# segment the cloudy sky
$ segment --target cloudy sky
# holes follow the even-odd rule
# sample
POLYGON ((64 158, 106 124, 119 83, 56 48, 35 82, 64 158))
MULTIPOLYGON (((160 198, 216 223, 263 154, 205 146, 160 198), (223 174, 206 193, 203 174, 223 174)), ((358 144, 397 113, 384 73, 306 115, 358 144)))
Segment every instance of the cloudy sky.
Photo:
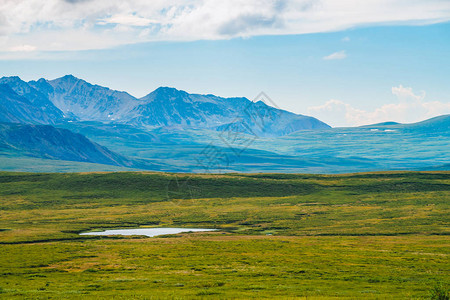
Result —
POLYGON ((170 86, 196 93, 211 93, 222 96, 245 96, 251 99, 261 91, 265 92, 281 107, 297 113, 313 115, 334 126, 360 125, 391 120, 402 122, 412 122, 450 112, 450 0, 305 0, 179 0, 0 0, 0 76, 18 75, 25 80, 37 79, 41 77, 51 79, 70 73, 90 82, 129 92, 139 98, 159 86, 170 86))

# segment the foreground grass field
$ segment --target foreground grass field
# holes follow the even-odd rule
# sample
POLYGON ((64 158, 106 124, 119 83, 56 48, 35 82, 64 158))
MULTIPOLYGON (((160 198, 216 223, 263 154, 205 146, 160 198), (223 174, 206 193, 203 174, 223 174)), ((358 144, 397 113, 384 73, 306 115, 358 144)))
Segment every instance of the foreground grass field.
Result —
POLYGON ((405 172, 338 175, 237 174, 221 175, 184 175, 150 173, 56 174, 0 173, 0 298, 131 298, 153 299, 166 298, 297 298, 320 299, 343 297, 354 299, 430 299, 430 290, 442 283, 441 292, 450 279, 449 242, 450 172, 405 172), (220 229, 215 232, 183 234, 153 238, 143 237, 105 237, 79 236, 79 232, 102 229, 142 227, 199 227, 220 229))

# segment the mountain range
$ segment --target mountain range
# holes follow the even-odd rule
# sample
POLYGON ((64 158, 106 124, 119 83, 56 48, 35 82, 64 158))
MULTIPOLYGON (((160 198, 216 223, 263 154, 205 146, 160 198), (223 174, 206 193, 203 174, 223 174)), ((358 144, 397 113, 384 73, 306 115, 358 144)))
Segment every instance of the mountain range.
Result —
MULTIPOLYGON (((389 122, 356 128, 341 129, 333 128, 312 117, 296 114, 270 106, 265 95, 255 102, 242 97, 224 98, 212 95, 191 94, 174 88, 161 87, 139 99, 127 93, 92 84, 70 75, 53 80, 42 79, 26 82, 17 77, 0 77, 0 166, 7 158, 9 169, 14 169, 15 161, 25 157, 32 159, 38 165, 50 165, 55 161, 70 161, 75 164, 74 171, 84 170, 80 163, 96 163, 95 168, 102 171, 101 165, 116 166, 120 168, 186 172, 232 171, 261 172, 322 172, 327 173, 376 170, 435 168, 441 169, 449 165, 448 140, 450 119, 448 115, 413 124, 403 124, 389 122), (390 144, 394 148, 404 142, 404 149, 397 149, 390 154, 380 151, 390 144), (431 152, 437 157, 428 157, 431 152)), ((29 170, 21 165, 17 170, 29 170)))
MULTIPOLYGON (((223 98, 212 95, 204 95, 192 94, 169 87, 161 87, 142 98, 138 99, 125 92, 115 91, 105 87, 94 85, 70 75, 53 80, 40 79, 36 81, 25 82, 18 77, 4 77, 0 79, 0 84, 9 86, 11 90, 4 86, 2 92, 9 101, 7 105, 19 113, 21 122, 52 124, 68 121, 95 121, 105 123, 129 124, 141 128, 149 128, 166 127, 183 129, 190 128, 220 130, 229 129, 267 136, 282 136, 298 130, 331 128, 328 125, 312 117, 292 113, 272 107, 261 101, 255 103, 245 98, 223 98), (25 111, 31 112, 26 115, 25 111)), ((18 121, 12 114, 1 116, 1 121, 18 121)))

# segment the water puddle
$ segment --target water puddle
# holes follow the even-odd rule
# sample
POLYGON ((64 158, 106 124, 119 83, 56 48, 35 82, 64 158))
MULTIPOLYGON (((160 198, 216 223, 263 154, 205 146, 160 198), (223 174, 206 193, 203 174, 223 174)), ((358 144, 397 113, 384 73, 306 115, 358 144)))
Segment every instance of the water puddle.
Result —
POLYGON ((153 237, 161 235, 174 234, 189 232, 199 232, 214 231, 218 229, 212 229, 190 228, 137 228, 135 229, 124 229, 110 230, 80 233, 80 235, 99 235, 103 236, 112 235, 123 235, 127 236, 134 235, 139 235, 144 236, 153 237))

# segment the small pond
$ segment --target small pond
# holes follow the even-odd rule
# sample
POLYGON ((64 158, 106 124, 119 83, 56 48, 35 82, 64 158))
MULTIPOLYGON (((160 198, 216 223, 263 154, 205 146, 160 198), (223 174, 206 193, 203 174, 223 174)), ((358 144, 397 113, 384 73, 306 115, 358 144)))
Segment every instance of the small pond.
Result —
POLYGON ((172 234, 176 234, 186 232, 197 232, 210 231, 214 231, 217 229, 212 229, 190 228, 136 228, 134 229, 124 229, 110 230, 91 232, 80 233, 80 235, 100 235, 104 236, 109 235, 138 235, 152 237, 162 235, 172 234))

